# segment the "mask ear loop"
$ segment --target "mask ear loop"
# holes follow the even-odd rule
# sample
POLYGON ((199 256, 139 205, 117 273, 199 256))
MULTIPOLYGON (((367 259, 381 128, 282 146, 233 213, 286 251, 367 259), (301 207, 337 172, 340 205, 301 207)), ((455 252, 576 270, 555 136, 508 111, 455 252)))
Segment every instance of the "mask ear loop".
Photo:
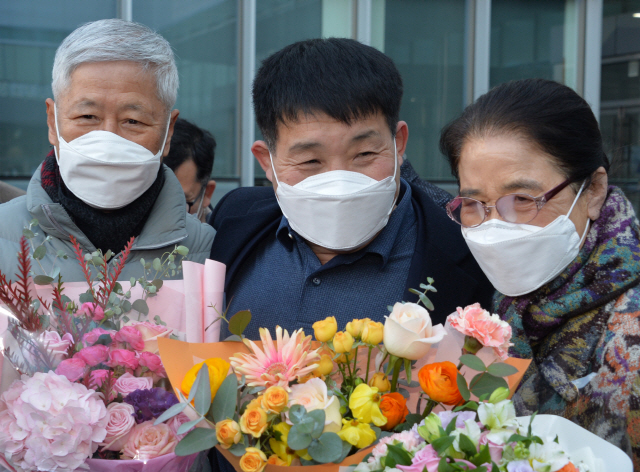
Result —
POLYGON ((271 153, 269 150, 270 162, 272 169, 273 174, 277 184, 280 186, 280 183, 276 174, 273 162, 273 158, 271 153))
MULTIPOLYGON (((578 193, 569 211, 566 216, 568 218, 577 202, 583 190, 586 183, 586 179, 585 179, 582 184, 578 193)), ((590 220, 588 217, 585 229, 581 237, 579 246, 580 245, 581 247, 583 243, 586 238, 590 224, 590 220)))

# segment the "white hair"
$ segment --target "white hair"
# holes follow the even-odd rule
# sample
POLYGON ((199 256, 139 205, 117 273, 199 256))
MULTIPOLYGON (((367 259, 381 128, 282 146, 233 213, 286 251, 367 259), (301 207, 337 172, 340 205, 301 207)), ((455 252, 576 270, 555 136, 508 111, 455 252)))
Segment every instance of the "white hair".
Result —
POLYGON ((70 86, 71 75, 76 68, 85 63, 113 61, 130 61, 142 65, 144 69, 155 73, 158 98, 164 103, 169 111, 175 104, 179 82, 178 74, 171 45, 164 38, 144 25, 119 19, 105 19, 82 25, 65 38, 56 51, 52 74, 52 88, 55 99, 70 86))

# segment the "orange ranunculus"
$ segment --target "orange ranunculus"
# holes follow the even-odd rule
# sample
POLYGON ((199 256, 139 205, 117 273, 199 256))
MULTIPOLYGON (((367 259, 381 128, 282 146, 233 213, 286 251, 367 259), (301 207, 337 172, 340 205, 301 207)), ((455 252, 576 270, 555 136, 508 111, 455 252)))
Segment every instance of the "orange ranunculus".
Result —
POLYGON ((578 472, 579 469, 577 468, 576 467, 573 463, 570 462, 556 472, 578 472))
POLYGON ((463 399, 459 391, 457 384, 457 377, 458 371, 455 365, 450 362, 449 361, 427 364, 421 368, 418 375, 420 384, 423 391, 433 400, 448 405, 457 405, 462 403, 463 399))
POLYGON ((401 423, 405 421, 406 417, 409 413, 409 411, 406 405, 406 400, 399 392, 394 392, 383 395, 380 404, 380 409, 385 417, 387 418, 387 423, 381 427, 384 430, 391 430, 401 423))

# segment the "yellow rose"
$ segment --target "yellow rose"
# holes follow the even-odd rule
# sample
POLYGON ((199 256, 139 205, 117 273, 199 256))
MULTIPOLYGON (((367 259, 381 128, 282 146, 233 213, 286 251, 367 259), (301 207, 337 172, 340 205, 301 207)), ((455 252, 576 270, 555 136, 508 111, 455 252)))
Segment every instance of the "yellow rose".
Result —
POLYGON ((343 428, 336 434, 343 440, 360 449, 367 447, 373 443, 376 439, 376 433, 371 428, 369 424, 360 422, 356 420, 351 420, 343 419, 343 428))
POLYGON ((313 372, 317 377, 325 376, 329 375, 333 370, 334 366, 331 355, 323 354, 318 364, 318 366, 313 372))
POLYGON ((366 384, 362 383, 354 389, 349 400, 349 406, 355 418, 360 421, 366 423, 372 423, 379 427, 386 424, 387 419, 381 411, 380 406, 381 395, 378 393, 378 389, 374 387, 370 387, 366 384))
POLYGON ((228 362, 219 358, 211 358, 193 366, 187 373, 184 378, 181 385, 181 391, 187 398, 199 371, 205 363, 208 367, 209 379, 212 397, 211 400, 212 402, 220 386, 227 376, 230 366, 228 362))
POLYGON ((337 323, 335 317, 328 317, 324 320, 315 322, 312 326, 313 327, 316 340, 322 342, 327 342, 331 340, 336 333, 337 329, 337 323))
POLYGON ((254 447, 248 447, 243 455, 240 460, 240 466, 243 472, 262 472, 267 464, 267 457, 261 450, 254 447))
POLYGON ((379 322, 369 321, 364 324, 364 327, 362 333, 362 341, 367 344, 372 345, 378 345, 383 341, 384 325, 379 322))
POLYGON ((333 340, 333 345, 335 353, 343 353, 350 352, 353 346, 354 340, 353 336, 347 332, 339 332, 335 333, 333 340))
POLYGON ((242 438, 240 427, 237 422, 231 419, 226 419, 215 424, 216 432, 216 436, 219 443, 223 448, 227 449, 234 445, 239 443, 242 438))
POLYGON ((240 419, 240 426, 242 433, 249 434, 258 439, 266 429, 268 424, 267 421, 267 413, 261 408, 256 407, 252 408, 247 408, 240 419))
POLYGON ((269 458, 267 462, 268 465, 284 466, 288 466, 291 464, 288 464, 277 456, 278 455, 272 454, 269 458))
POLYGON ((346 324, 346 331, 350 334, 355 338, 360 338, 362 334, 363 329, 366 322, 371 321, 368 317, 364 319, 355 319, 350 322, 346 324))
POLYGON ((289 397, 288 393, 284 388, 277 386, 272 386, 267 389, 261 397, 261 406, 268 413, 274 413, 279 414, 287 406, 289 397))
POLYGON ((378 372, 372 376, 368 383, 369 387, 376 387, 379 392, 386 392, 391 389, 391 385, 387 375, 382 372, 378 372))

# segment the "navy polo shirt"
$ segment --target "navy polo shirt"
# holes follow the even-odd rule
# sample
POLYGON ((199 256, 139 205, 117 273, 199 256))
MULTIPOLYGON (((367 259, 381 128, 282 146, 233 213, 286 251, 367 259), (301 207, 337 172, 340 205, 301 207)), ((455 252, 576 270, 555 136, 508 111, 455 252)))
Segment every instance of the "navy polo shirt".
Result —
MULTIPOLYGON (((249 309, 253 316, 251 323, 244 333, 250 339, 259 339, 259 327, 269 328, 273 335, 275 326, 279 325, 290 332, 301 327, 310 334, 312 323, 330 316, 336 316, 339 331, 344 329, 347 322, 355 318, 370 318, 381 322, 388 313, 387 307, 406 298, 405 289, 417 237, 417 221, 411 200, 411 187, 401 178, 401 189, 397 206, 391 214, 387 225, 370 244, 354 253, 339 254, 323 266, 306 242, 291 228, 287 219, 283 216, 277 231, 265 239, 243 264, 225 296, 229 302, 228 315, 249 309)), ((221 340, 230 334, 225 323, 222 327, 221 340)))

